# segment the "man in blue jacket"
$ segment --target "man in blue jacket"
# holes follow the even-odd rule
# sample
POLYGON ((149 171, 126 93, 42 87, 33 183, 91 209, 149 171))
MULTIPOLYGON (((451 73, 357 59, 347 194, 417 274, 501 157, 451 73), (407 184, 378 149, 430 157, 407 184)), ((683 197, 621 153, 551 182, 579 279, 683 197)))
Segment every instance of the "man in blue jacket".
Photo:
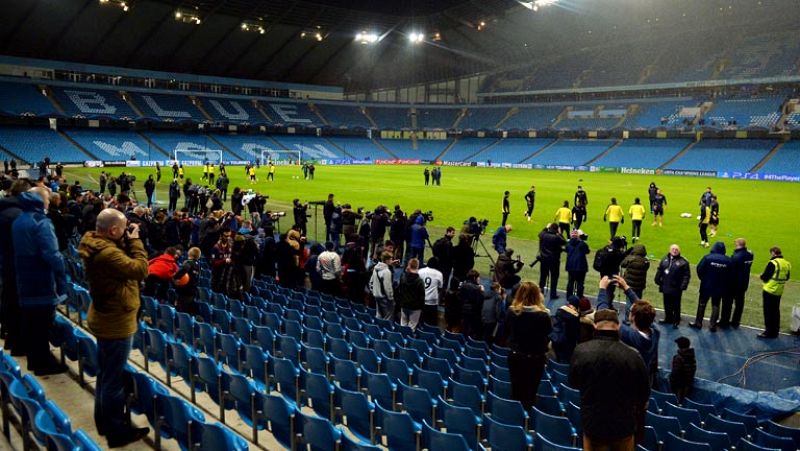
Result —
POLYGON ((726 249, 723 242, 716 242, 712 247, 710 253, 701 259, 696 268, 697 275, 701 282, 699 292, 698 309, 694 323, 688 325, 693 328, 701 329, 706 306, 710 298, 712 303, 712 311, 710 319, 710 331, 716 333, 720 307, 722 298, 729 295, 731 278, 732 259, 726 255, 726 249))
POLYGON ((510 224, 506 224, 499 227, 495 232, 492 237, 492 242, 493 248, 497 251, 499 255, 503 255, 505 252, 507 244, 507 234, 512 231, 512 227, 510 224))
POLYGON ((416 217, 415 222, 411 227, 410 232, 409 252, 408 259, 416 258, 422 262, 424 259, 424 250, 425 244, 429 237, 428 232, 425 226, 425 217, 421 214, 416 217))
POLYGON ((613 280, 624 292, 632 306, 629 318, 630 325, 620 325, 620 341, 638 350, 648 370, 651 385, 657 372, 658 360, 658 348, 660 337, 660 330, 653 325, 655 318, 655 309, 649 302, 641 300, 622 277, 615 274, 611 280, 605 275, 600 281, 596 307, 597 311, 612 308, 606 289, 613 280))
POLYGON ((732 327, 738 329, 740 322, 743 310, 745 295, 749 287, 750 277, 750 273, 754 257, 753 253, 746 248, 746 242, 744 238, 739 238, 735 240, 735 249, 731 259, 732 263, 731 272, 731 293, 723 298, 722 302, 721 317, 717 327, 723 328, 732 327), (731 308, 733 305, 733 312, 731 318, 731 308))
POLYGON ((567 255, 565 269, 568 273, 567 294, 568 298, 577 292, 577 297, 582 298, 584 294, 584 283, 588 267, 587 255, 591 252, 586 242, 587 236, 580 230, 576 229, 571 232, 570 239, 567 243, 566 248, 567 255))
POLYGON ((23 339, 27 344, 28 369, 38 376, 60 373, 66 371, 66 367, 57 362, 49 352, 48 331, 52 328, 56 305, 65 299, 66 285, 66 273, 63 258, 59 251, 56 235, 51 221, 45 214, 49 206, 50 191, 41 187, 36 187, 20 195, 20 204, 23 212, 12 225, 12 238, 15 243, 15 254, 17 289, 23 322, 23 339))
POLYGON ((2 337, 5 341, 4 346, 6 350, 10 352, 12 356, 20 356, 25 355, 25 342, 21 338, 19 305, 17 297, 14 254, 14 242, 10 238, 13 223, 22 213, 19 196, 32 187, 26 180, 17 180, 12 185, 9 191, 9 197, 0 198, 0 238, 0 260, 0 267, 2 275, 2 293, 0 297, 0 325, 2 325, 2 337))

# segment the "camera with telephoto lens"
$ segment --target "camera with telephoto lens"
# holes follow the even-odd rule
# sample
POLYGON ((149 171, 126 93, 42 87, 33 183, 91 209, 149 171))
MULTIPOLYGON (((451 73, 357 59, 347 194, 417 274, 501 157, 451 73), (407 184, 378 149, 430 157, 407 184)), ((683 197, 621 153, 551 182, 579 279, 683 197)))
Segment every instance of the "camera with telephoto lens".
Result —
POLYGON ((426 222, 430 222, 434 221, 434 218, 433 213, 430 209, 429 211, 422 213, 422 215, 424 218, 426 222))
POLYGON ((612 244, 614 248, 621 251, 625 251, 628 247, 627 240, 626 236, 617 236, 612 239, 612 244))

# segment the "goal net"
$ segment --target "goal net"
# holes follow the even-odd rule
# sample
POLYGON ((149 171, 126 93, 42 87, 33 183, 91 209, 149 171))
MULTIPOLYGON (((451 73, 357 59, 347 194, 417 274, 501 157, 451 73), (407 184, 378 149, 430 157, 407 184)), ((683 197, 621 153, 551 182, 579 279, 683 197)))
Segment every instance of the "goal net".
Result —
POLYGON ((218 165, 223 161, 223 152, 220 150, 207 149, 203 150, 186 150, 176 149, 174 152, 174 160, 179 163, 188 166, 195 166, 202 165, 206 162, 212 163, 218 165))
POLYGON ((267 165, 270 161, 276 165, 300 165, 302 162, 302 151, 280 150, 262 150, 260 157, 260 165, 267 165))

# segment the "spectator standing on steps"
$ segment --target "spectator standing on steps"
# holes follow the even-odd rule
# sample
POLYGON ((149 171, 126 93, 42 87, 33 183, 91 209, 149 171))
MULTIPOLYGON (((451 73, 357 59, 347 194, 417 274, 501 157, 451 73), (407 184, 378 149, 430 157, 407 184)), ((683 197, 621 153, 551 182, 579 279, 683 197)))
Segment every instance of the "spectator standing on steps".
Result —
POLYGON ((710 319, 710 332, 716 332, 720 305, 723 297, 729 296, 731 277, 732 259, 727 256, 724 243, 720 241, 715 243, 708 254, 701 259, 696 268, 697 275, 701 282, 700 284, 697 314, 694 322, 688 325, 693 328, 701 329, 706 306, 710 298, 712 304, 712 311, 710 319))
MULTIPOLYGON (((621 263, 620 268, 625 269, 623 277, 639 298, 643 298, 643 293, 646 286, 647 274, 650 266, 650 262, 647 258, 647 251, 644 245, 636 244, 630 250, 621 263)), ((626 307, 626 313, 629 311, 626 307)))
POLYGON ((391 253, 385 252, 380 255, 380 262, 375 265, 369 284, 369 289, 376 302, 376 317, 385 320, 393 320, 394 316, 395 306, 391 265, 393 258, 391 253))
POLYGON ((670 387, 673 393, 678 397, 679 401, 682 401, 691 394, 697 367, 694 348, 691 347, 691 341, 687 338, 682 336, 674 340, 678 347, 677 353, 673 356, 672 361, 671 373, 669 377, 670 387))
POLYGON ((730 326, 738 328, 740 323, 744 305, 745 295, 749 287, 750 277, 750 272, 754 257, 753 253, 748 250, 746 246, 746 242, 744 238, 739 238, 735 240, 735 249, 731 258, 732 262, 731 275, 731 291, 729 295, 723 298, 722 303, 720 322, 717 327, 726 328, 730 326), (731 306, 734 309, 731 317, 731 306))
POLYGON ((589 245, 585 242, 586 237, 581 230, 573 230, 569 240, 566 245, 566 251, 567 255, 565 269, 568 274, 568 280, 566 293, 568 298, 577 293, 577 298, 582 298, 584 294, 584 283, 588 267, 587 255, 590 253, 589 245))
POLYGON ((419 260, 415 258, 411 258, 408 262, 405 270, 400 279, 397 289, 397 299, 401 307, 401 326, 406 326, 415 330, 420 320, 425 301, 426 294, 425 285, 418 273, 419 265, 419 260))
POLYGON ((762 334, 758 335, 759 338, 777 338, 780 326, 780 302, 784 289, 785 283, 790 279, 791 263, 787 260, 783 258, 780 247, 772 247, 770 251, 771 258, 760 277, 763 282, 763 307, 765 330, 762 334))
POLYGON ((680 255, 680 248, 676 243, 670 246, 668 254, 660 261, 655 277, 654 282, 659 286, 659 290, 662 294, 665 313, 664 319, 660 320, 658 324, 672 324, 674 328, 677 328, 681 320, 681 306, 682 294, 688 287, 691 276, 691 272, 688 261, 680 255))
POLYGON ((149 428, 134 428, 128 423, 125 411, 127 383, 124 370, 132 345, 132 338, 138 328, 137 317, 140 305, 139 283, 147 276, 148 265, 146 252, 138 234, 138 224, 127 225, 126 217, 115 209, 105 209, 97 216, 96 231, 88 231, 80 242, 79 253, 83 261, 92 300, 88 315, 88 327, 97 339, 99 369, 96 384, 95 419, 99 434, 106 436, 110 448, 122 446, 142 439, 149 432, 149 428))
POLYGON ((557 285, 559 276, 560 256, 564 249, 566 241, 559 233, 557 224, 551 224, 539 234, 539 250, 540 272, 539 287, 545 287, 549 279, 550 284, 549 295, 549 300, 555 300, 559 298, 557 291, 557 285))

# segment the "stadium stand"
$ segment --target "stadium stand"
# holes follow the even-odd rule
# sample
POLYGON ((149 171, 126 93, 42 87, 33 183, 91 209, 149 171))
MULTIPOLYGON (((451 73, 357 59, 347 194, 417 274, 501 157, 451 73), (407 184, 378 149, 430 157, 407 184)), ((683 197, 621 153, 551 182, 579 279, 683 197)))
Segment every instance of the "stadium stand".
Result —
POLYGON ((188 96, 181 95, 163 94, 151 92, 146 93, 134 92, 131 95, 134 103, 146 118, 157 120, 172 121, 197 121, 202 122, 207 120, 202 114, 198 108, 194 106, 188 96))
POLYGON ((162 149, 169 155, 174 157, 176 149, 182 152, 178 159, 187 160, 202 161, 206 159, 213 161, 218 157, 216 155, 203 151, 222 151, 222 161, 236 161, 240 159, 229 152, 208 136, 203 134, 193 134, 176 132, 156 131, 149 131, 143 134, 154 144, 162 149), (200 151, 195 154, 191 151, 200 151))
POLYGON ((48 98, 40 93, 35 86, 31 84, 7 82, 0 82, 0 113, 11 116, 26 115, 32 115, 36 116, 55 113, 55 108, 48 98))
POLYGON ((497 145, 487 149, 474 157, 469 161, 491 161, 494 163, 520 163, 545 146, 552 143, 553 139, 537 138, 533 139, 519 138, 502 139, 497 145))
POLYGON ((679 139, 636 139, 634 140, 626 140, 621 144, 612 149, 610 152, 593 162, 594 166, 617 167, 646 168, 657 168, 666 163, 692 141, 679 139))
POLYGON ((793 130, 798 129, 800 129, 800 110, 798 110, 788 115, 786 121, 788 127, 793 130))
POLYGON ((125 130, 108 130, 98 131, 94 129, 68 129, 63 131, 84 148, 103 160, 158 160, 167 157, 163 152, 149 143, 139 135, 133 132, 125 130))
POLYGON ((776 95, 753 98, 725 98, 716 100, 712 109, 705 114, 705 126, 715 128, 760 128, 771 129, 781 116, 779 110, 783 102, 783 98, 776 95))
POLYGON ((502 125, 503 129, 511 130, 515 129, 526 130, 546 129, 550 127, 564 108, 560 106, 539 105, 534 107, 522 107, 518 108, 518 112, 506 120, 502 125))
POLYGON ((719 79, 735 79, 752 78, 765 75, 782 76, 796 74, 797 64, 796 56, 800 47, 793 33, 788 31, 768 31, 758 30, 758 32, 743 34, 743 39, 735 46, 731 50, 724 60, 724 67, 720 70, 719 79))
POLYGON ((368 129, 373 127, 367 118, 361 111, 360 106, 352 105, 323 104, 319 103, 316 106, 332 128, 359 128, 368 129))
POLYGON ((291 103, 286 102, 268 101, 270 102, 260 102, 269 117, 270 116, 275 124, 290 126, 311 127, 309 126, 321 125, 319 117, 310 109, 308 104, 304 103, 291 103))
POLYGON ((398 140, 384 139, 379 142, 398 157, 402 159, 411 159, 434 160, 453 140, 429 140, 417 139, 417 150, 413 149, 412 140, 398 140))
POLYGON ((71 117, 100 118, 129 119, 135 119, 139 117, 121 97, 118 91, 80 88, 72 88, 57 86, 51 86, 52 95, 62 108, 66 116, 71 117))
POLYGON ((258 124, 268 124, 269 122, 256 108, 253 104, 251 99, 241 98, 224 98, 202 97, 201 101, 205 110, 213 120, 223 122, 258 124))
POLYGON ((626 115, 627 109, 627 105, 612 105, 607 107, 603 105, 590 104, 586 105, 582 104, 570 108, 566 113, 566 118, 562 120, 557 124, 556 128, 560 130, 606 130, 614 128, 626 115))
POLYGON ((785 144, 757 171, 761 173, 800 175, 800 141, 792 141, 785 144))
POLYGON ((90 158, 86 155, 82 154, 79 150, 55 131, 47 128, 19 127, 0 127, 0 145, 17 155, 25 161, 30 162, 37 162, 48 156, 54 162, 73 163, 82 162, 90 158))
POLYGON ((330 141, 356 159, 363 160, 388 159, 392 157, 388 153, 379 147, 371 140, 367 138, 355 138, 338 137, 334 138, 331 138, 330 141))
POLYGON ((667 169, 719 171, 717 170, 747 172, 763 159, 766 155, 778 142, 770 140, 734 140, 706 139, 696 144, 685 154, 669 165, 667 169))
POLYGON ((417 128, 422 129, 451 129, 461 110, 453 108, 416 108, 417 124, 417 128))
POLYGON ((265 135, 233 134, 213 134, 214 138, 227 148, 236 156, 248 161, 257 161, 262 155, 262 151, 277 150, 283 150, 282 147, 265 135))
POLYGON ((340 150, 335 147, 331 142, 323 138, 308 136, 286 135, 273 135, 272 138, 278 143, 282 145, 289 150, 296 150, 302 152, 302 158, 307 159, 338 159, 343 157, 340 150))
POLYGON ((584 165, 600 154, 611 146, 617 142, 613 140, 559 140, 545 150, 528 161, 528 163, 543 165, 570 166, 579 166, 584 165))
POLYGON ((654 101, 642 102, 638 103, 637 113, 628 116, 623 124, 623 128, 630 129, 645 129, 661 127, 669 128, 680 127, 683 123, 683 119, 680 115, 681 110, 685 107, 693 107, 697 106, 697 101, 689 98, 675 100, 667 99, 654 101))
POLYGON ((497 124, 504 119, 509 111, 509 107, 470 107, 467 112, 466 116, 460 121, 459 128, 466 130, 495 130, 497 124))
POLYGON ((443 155, 442 160, 456 162, 465 161, 485 161, 479 154, 472 158, 468 158, 484 149, 497 143, 498 139, 486 138, 476 138, 467 137, 457 139, 454 145, 443 155))
POLYGON ((400 107, 370 107, 366 109, 370 116, 380 128, 400 130, 398 129, 406 129, 411 127, 410 112, 408 108, 400 107))

